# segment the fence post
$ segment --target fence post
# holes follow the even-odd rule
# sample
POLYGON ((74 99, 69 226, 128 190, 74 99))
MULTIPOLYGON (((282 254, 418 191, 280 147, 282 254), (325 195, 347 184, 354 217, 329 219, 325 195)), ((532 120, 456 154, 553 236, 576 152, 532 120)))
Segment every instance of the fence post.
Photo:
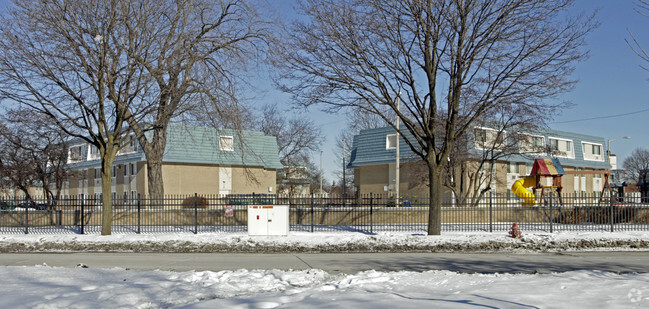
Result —
POLYGON ((610 232, 614 232, 614 203, 612 194, 609 190, 610 209, 610 232))
POLYGON ((140 234, 141 232, 141 197, 140 193, 138 193, 137 198, 137 234, 140 234))
POLYGON ((81 226, 81 234, 84 234, 84 226, 85 222, 84 217, 84 206, 85 196, 82 196, 81 201, 81 205, 80 210, 81 210, 80 214, 81 226))
POLYGON ((489 232, 493 232, 493 208, 493 193, 491 190, 489 193, 489 232))
POLYGON ((370 233, 373 233, 373 195, 371 191, 370 194, 370 233))
POLYGON ((314 230, 314 195, 315 194, 311 193, 310 203, 311 209, 311 231, 313 234, 314 230))
POLYGON ((549 208, 550 212, 549 220, 550 226, 550 233, 553 233, 553 202, 554 194, 549 194, 550 196, 550 200, 549 204, 550 210, 549 208))
POLYGON ((198 220, 197 203, 198 199, 197 198, 197 193, 195 193, 194 200, 194 204, 195 224, 195 229, 194 234, 197 234, 198 230, 198 220))
POLYGON ((28 208, 29 203, 25 203, 25 229, 24 234, 28 234, 29 233, 28 229, 29 227, 28 218, 29 220, 28 212, 29 206, 28 208))

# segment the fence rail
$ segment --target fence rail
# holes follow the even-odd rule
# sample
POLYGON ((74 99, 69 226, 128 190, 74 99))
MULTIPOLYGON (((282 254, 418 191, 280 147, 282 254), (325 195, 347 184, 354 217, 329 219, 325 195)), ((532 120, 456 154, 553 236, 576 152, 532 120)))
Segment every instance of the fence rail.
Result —
MULTIPOLYGON (((289 205, 290 230, 307 232, 330 231, 374 233, 385 231, 426 232, 429 212, 427 197, 402 197, 398 200, 392 197, 380 195, 366 195, 350 197, 332 196, 308 196, 292 197, 272 195, 256 194, 252 195, 206 196, 168 196, 158 199, 144 197, 114 200, 112 208, 112 233, 125 233, 187 232, 191 233, 214 232, 247 232, 247 205, 289 205)), ((649 231, 649 205, 638 196, 614 199, 602 198, 598 195, 578 194, 547 198, 530 207, 524 207, 516 197, 500 195, 489 195, 474 203, 462 203, 457 199, 443 199, 441 213, 442 231, 508 231, 513 223, 518 223, 521 229, 528 231, 649 231)), ((58 234, 65 233, 92 234, 100 232, 103 206, 100 199, 84 197, 57 200, 33 198, 27 201, 22 197, 0 200, 0 233, 27 233, 58 234)))

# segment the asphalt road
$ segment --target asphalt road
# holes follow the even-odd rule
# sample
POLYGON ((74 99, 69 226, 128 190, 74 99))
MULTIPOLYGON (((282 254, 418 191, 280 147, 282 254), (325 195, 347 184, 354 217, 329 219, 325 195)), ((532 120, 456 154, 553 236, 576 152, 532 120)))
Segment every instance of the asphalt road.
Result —
POLYGON ((365 270, 392 271, 411 271, 448 270, 469 273, 545 273, 581 270, 597 270, 623 273, 632 272, 649 273, 649 252, 577 252, 556 254, 512 254, 492 253, 488 254, 450 253, 376 253, 326 254, 234 254, 212 253, 24 253, 10 253, 0 254, 0 266, 30 266, 46 264, 50 266, 73 267, 81 263, 93 268, 122 268, 146 270, 168 270, 172 271, 207 270, 213 271, 243 269, 320 269, 333 273, 345 273, 350 274, 365 270))

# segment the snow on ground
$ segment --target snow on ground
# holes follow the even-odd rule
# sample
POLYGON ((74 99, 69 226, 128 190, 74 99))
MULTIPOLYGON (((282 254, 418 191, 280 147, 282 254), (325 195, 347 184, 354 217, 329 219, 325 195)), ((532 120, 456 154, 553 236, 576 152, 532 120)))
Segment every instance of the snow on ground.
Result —
POLYGON ((149 271, 80 268, 68 269, 43 266, 29 267, 0 267, 0 275, 5 279, 0 282, 0 301, 4 308, 382 308, 387 307, 410 308, 474 308, 478 307, 499 308, 646 308, 649 304, 649 274, 617 274, 594 271, 580 271, 552 274, 523 275, 503 274, 460 274, 448 271, 406 272, 385 272, 368 271, 350 275, 331 275, 319 270, 300 271, 254 270, 187 272, 149 271))
MULTIPOLYGON (((194 271, 182 272, 129 270, 121 268, 102 269, 90 268, 62 268, 37 265, 28 267, 0 266, 0 304, 6 308, 367 308, 388 307, 411 308, 433 307, 438 308, 472 308, 479 307, 502 308, 600 308, 649 308, 649 274, 620 274, 597 271, 578 271, 548 274, 465 274, 446 271, 406 272, 387 272, 367 271, 354 274, 330 274, 320 270, 285 271, 281 270, 194 271)), ((540 247, 553 250, 593 250, 646 250, 649 232, 600 233, 588 232, 565 232, 561 233, 525 233, 523 239, 513 239, 502 233, 445 233, 441 236, 414 235, 406 233, 383 233, 372 235, 348 233, 292 233, 287 237, 250 237, 244 234, 164 234, 99 236, 91 235, 0 235, 0 247, 4 252, 31 251, 80 251, 84 248, 111 248, 116 251, 177 251, 181 248, 205 248, 240 251, 320 250, 327 247, 333 252, 359 248, 379 251, 394 248, 421 250, 464 248, 521 250, 534 253, 540 247), (578 247, 578 243, 595 245, 578 247)))
POLYGON ((165 252, 392 252, 421 251, 444 252, 473 251, 487 252, 492 251, 528 251, 533 252, 546 251, 597 250, 649 250, 649 232, 574 232, 524 233, 520 239, 515 239, 508 236, 507 232, 446 232, 439 236, 430 236, 400 232, 388 232, 371 234, 335 232, 324 233, 291 232, 289 236, 261 237, 251 237, 244 233, 202 233, 198 234, 184 233, 118 234, 109 236, 72 234, 56 235, 32 234, 10 234, 0 235, 0 252, 56 252, 60 251, 165 252))

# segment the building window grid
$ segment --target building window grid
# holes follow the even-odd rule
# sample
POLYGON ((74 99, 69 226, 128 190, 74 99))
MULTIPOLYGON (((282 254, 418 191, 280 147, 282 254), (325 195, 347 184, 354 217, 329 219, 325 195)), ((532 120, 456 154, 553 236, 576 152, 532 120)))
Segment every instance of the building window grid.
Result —
POLYGON ((388 134, 390 135, 386 135, 386 149, 396 149, 396 143, 397 138, 396 134, 388 134))
POLYGON ((573 141, 568 139, 564 139, 558 138, 550 137, 548 138, 549 142, 550 150, 554 152, 557 152, 556 155, 559 156, 571 158, 574 158, 574 154, 573 141))
POLYGON ((221 151, 234 151, 233 141, 233 137, 231 136, 221 136, 219 139, 219 146, 221 151))
POLYGON ((476 127, 474 130, 475 147, 478 149, 484 149, 488 148, 501 149, 505 146, 505 132, 493 129, 476 127))

